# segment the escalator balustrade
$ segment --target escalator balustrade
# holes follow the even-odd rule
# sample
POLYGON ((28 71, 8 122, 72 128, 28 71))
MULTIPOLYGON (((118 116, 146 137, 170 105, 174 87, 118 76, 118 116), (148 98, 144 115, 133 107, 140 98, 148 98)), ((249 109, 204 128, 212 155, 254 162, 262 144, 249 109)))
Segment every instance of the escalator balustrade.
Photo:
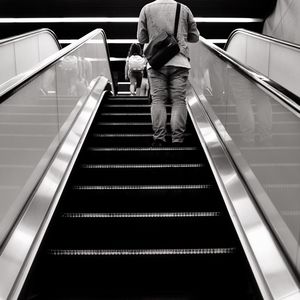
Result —
POLYGON ((66 185, 55 213, 46 233, 20 296, 18 300, 41 299, 201 299, 262 299, 259 293, 241 246, 224 204, 206 157, 189 118, 184 147, 175 147, 170 144, 163 147, 151 147, 152 137, 151 119, 148 99, 143 97, 117 96, 108 95, 103 101, 95 118, 66 185))

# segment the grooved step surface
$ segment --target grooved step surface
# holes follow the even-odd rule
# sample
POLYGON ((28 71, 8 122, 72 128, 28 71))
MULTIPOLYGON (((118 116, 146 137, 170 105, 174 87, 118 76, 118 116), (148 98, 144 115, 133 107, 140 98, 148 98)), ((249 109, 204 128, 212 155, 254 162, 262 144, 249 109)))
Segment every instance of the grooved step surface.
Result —
MULTIPOLYGON (((98 133, 100 134, 95 134, 89 137, 89 143, 96 147, 110 147, 115 146, 122 147, 126 144, 129 147, 138 147, 136 146, 145 147, 150 147, 153 141, 151 133, 98 133)), ((188 132, 184 134, 185 142, 185 146, 190 147, 194 145, 197 140, 197 136, 196 136, 188 132)), ((171 143, 171 135, 167 134, 166 138, 167 142, 170 147, 174 147, 171 143)))
POLYGON ((129 249, 174 248, 209 248, 236 247, 235 235, 231 227, 222 214, 216 215, 211 214, 190 218, 192 217, 147 218, 143 217, 137 218, 97 218, 93 217, 77 218, 61 218, 57 222, 56 228, 53 227, 53 232, 60 232, 59 237, 56 234, 49 236, 52 247, 66 249, 123 249, 121 248, 129 249))
POLYGON ((72 256, 76 255, 89 256, 101 256, 128 255, 210 255, 227 254, 231 254, 235 252, 234 248, 210 248, 206 249, 158 249, 136 250, 62 250, 50 249, 49 252, 50 255, 59 256, 72 256))
POLYGON ((164 185, 166 186, 148 186, 144 188, 132 186, 128 187, 121 186, 113 189, 113 197, 112 194, 112 187, 108 188, 95 188, 91 186, 87 188, 84 186, 73 186, 71 190, 66 191, 65 196, 69 200, 61 203, 62 208, 70 212, 68 201, 72 202, 72 211, 81 212, 79 211, 90 212, 159 212, 200 211, 214 211, 223 207, 223 203, 219 196, 219 193, 211 186, 200 185, 198 188, 189 186, 180 186, 176 190, 174 186, 164 185))
POLYGON ((190 120, 185 136, 185 143, 180 147, 175 147, 170 144, 170 127, 168 132, 167 143, 164 147, 152 147, 152 128, 149 117, 150 107, 146 98, 138 97, 110 97, 104 99, 95 118, 65 187, 56 211, 47 231, 20 300, 45 299, 83 300, 114 299, 175 299, 217 299, 260 300, 256 284, 229 216, 206 157, 190 120))
MULTIPOLYGON (((86 251, 76 250, 67 251, 70 255, 50 255, 45 267, 51 280, 51 289, 40 276, 37 280, 38 286, 44 291, 39 295, 41 299, 163 299, 167 298, 172 299, 210 299, 232 299, 236 300, 247 299, 247 295, 252 294, 251 285, 241 279, 241 274, 246 271, 242 265, 236 265, 236 253, 231 249, 189 249, 183 250, 163 249, 128 251, 103 252, 91 250, 86 251), (62 297, 63 293, 67 296, 62 297)), ((53 249, 49 251, 57 251, 53 249)))
POLYGON ((196 163, 201 162, 204 157, 203 151, 198 147, 174 147, 170 146, 166 147, 127 147, 124 145, 121 147, 88 147, 82 150, 87 154, 83 159, 80 156, 79 161, 85 163, 113 163, 118 164, 122 163, 139 164, 149 163, 150 160, 152 164, 163 163, 196 163))
POLYGON ((73 179, 74 183, 87 184, 112 185, 146 185, 150 183, 153 185, 158 185, 162 183, 176 185, 191 185, 200 183, 204 184, 209 184, 213 176, 208 172, 209 169, 200 164, 167 164, 166 166, 162 164, 144 165, 134 165, 132 166, 128 164, 124 165, 114 164, 101 168, 98 164, 98 168, 79 168, 78 172, 74 173, 73 179), (174 176, 169 176, 171 171, 174 176))
POLYGON ((95 186, 89 185, 90 186, 85 185, 77 186, 73 186, 74 191, 75 190, 145 190, 185 190, 185 189, 190 190, 194 190, 209 189, 213 187, 210 185, 106 185, 102 186, 98 185, 93 185, 95 186))

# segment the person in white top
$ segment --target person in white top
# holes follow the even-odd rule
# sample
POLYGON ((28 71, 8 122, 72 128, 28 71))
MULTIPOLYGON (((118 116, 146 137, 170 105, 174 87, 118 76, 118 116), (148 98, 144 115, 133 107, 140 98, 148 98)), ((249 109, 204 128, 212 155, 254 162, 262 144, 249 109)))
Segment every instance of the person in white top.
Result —
POLYGON ((143 52, 141 47, 139 44, 133 43, 130 47, 127 58, 126 57, 125 72, 125 80, 130 80, 130 92, 132 96, 136 95, 137 96, 141 95, 140 94, 140 90, 143 76, 146 65, 146 60, 143 56, 143 52))

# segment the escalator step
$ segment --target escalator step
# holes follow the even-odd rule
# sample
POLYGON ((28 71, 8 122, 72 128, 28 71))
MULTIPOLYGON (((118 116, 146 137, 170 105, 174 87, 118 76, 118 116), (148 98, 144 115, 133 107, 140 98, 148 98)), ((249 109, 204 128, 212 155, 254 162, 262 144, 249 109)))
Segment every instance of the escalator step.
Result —
POLYGON ((171 186, 148 186, 144 188, 140 186, 139 187, 131 186, 121 186, 114 189, 111 187, 76 186, 68 189, 64 192, 64 202, 60 203, 62 211, 73 211, 78 212, 82 211, 89 212, 174 212, 183 211, 187 212, 206 211, 215 211, 219 209, 226 209, 218 191, 212 186, 204 186, 202 185, 197 188, 191 188, 187 186, 182 186, 176 189, 171 186))
POLYGON ((208 189, 212 188, 212 186, 208 184, 208 185, 203 184, 200 184, 196 185, 86 185, 74 186, 73 188, 76 190, 129 190, 144 190, 142 191, 149 190, 182 190, 187 189, 191 190, 208 189))
MULTIPOLYGON (((146 120, 151 122, 151 113, 149 108, 149 111, 145 113, 139 112, 133 112, 135 113, 127 112, 118 112, 102 113, 98 115, 97 114, 96 120, 105 122, 112 119, 114 122, 119 121, 123 121, 118 119, 124 119, 123 122, 127 122, 126 121, 130 122, 134 121, 133 122, 137 119, 146 120)), ((167 120, 170 120, 171 116, 171 114, 169 111, 167 114, 167 120)), ((188 118, 187 121, 190 121, 190 118, 188 118)))
POLYGON ((176 299, 180 296, 184 299, 232 299, 237 300, 248 299, 248 282, 240 273, 243 268, 243 263, 237 263, 239 255, 234 248, 226 248, 214 249, 205 248, 201 249, 158 249, 130 250, 126 249, 114 251, 102 251, 91 249, 87 250, 49 249, 47 263, 41 267, 52 279, 47 282, 41 278, 37 278, 36 287, 47 292, 40 294, 38 299, 153 299, 176 299), (60 298, 63 293, 66 298, 60 298))
MULTIPOLYGON (((112 113, 110 112, 117 113, 149 113, 150 109, 150 107, 149 105, 141 104, 126 104, 122 105, 114 104, 103 104, 103 106, 101 106, 101 113, 112 113)), ((167 107, 167 112, 170 112, 171 108, 169 107, 167 107)))
POLYGON ((50 248, 81 249, 158 249, 168 249, 211 248, 218 248, 235 247, 237 243, 235 239, 235 234, 232 230, 231 223, 219 212, 197 212, 193 213, 145 214, 88 214, 64 213, 55 226, 51 228, 52 233, 48 236, 48 244, 50 248), (206 228, 210 228, 209 232, 206 228))
MULTIPOLYGON (((125 145, 129 147, 138 147, 136 146, 144 147, 148 147, 152 144, 153 140, 153 134, 149 133, 95 133, 88 137, 86 142, 89 146, 94 147, 122 147, 125 145)), ((184 133, 184 139, 185 137, 184 144, 185 146, 190 147, 197 145, 198 141, 197 137, 191 133, 184 133)), ((170 144, 171 139, 171 135, 167 134, 166 138, 168 143, 170 144)))
POLYGON ((133 184, 136 185, 144 185, 149 184, 153 185, 160 184, 178 184, 182 185, 187 184, 198 184, 196 183, 209 184, 213 177, 206 166, 200 163, 178 164, 171 164, 82 164, 73 175, 73 184, 83 184, 120 185, 118 184, 127 185, 133 184))
POLYGON ((150 102, 149 98, 145 97, 134 97, 130 96, 132 97, 111 97, 107 99, 106 100, 105 104, 123 105, 134 104, 144 105, 148 105, 148 107, 150 102))
POLYGON ((191 217, 189 218, 202 217, 215 217, 220 216, 220 212, 169 212, 166 212, 162 213, 65 213, 61 216, 64 218, 71 218, 69 219, 76 218, 129 218, 184 218, 191 217))
MULTIPOLYGON (((98 119, 102 121, 103 122, 147 122, 151 122, 151 115, 149 110, 149 113, 102 113, 100 118, 98 119)), ((170 114, 167 115, 168 119, 170 118, 170 114)))
MULTIPOLYGON (((104 98, 62 194, 53 218, 48 228, 38 255, 39 260, 34 263, 32 276, 33 280, 26 299, 45 300, 94 300, 98 299, 117 300, 173 300, 214 299, 249 300, 249 286, 247 265, 237 236, 207 159, 191 121, 188 119, 184 145, 176 148, 170 144, 171 136, 167 136, 167 145, 163 147, 152 147, 152 129, 149 100, 145 97, 118 97, 104 98)), ((168 104, 167 109, 169 121, 171 108, 168 104)))
MULTIPOLYGON (((152 131, 152 123, 150 122, 145 123, 139 122, 97 122, 94 126, 96 131, 99 133, 151 133, 152 131)), ((186 131, 188 132, 191 128, 192 125, 188 122, 187 125, 186 131)), ((167 123, 167 131, 169 132, 171 131, 170 124, 171 123, 167 123)))
POLYGON ((135 101, 147 99, 148 101, 149 97, 147 96, 135 96, 137 95, 131 96, 125 96, 117 95, 119 96, 108 95, 107 100, 108 101, 119 101, 117 100, 128 101, 133 100, 135 101))
POLYGON ((122 147, 87 147, 82 153, 80 160, 80 162, 89 163, 109 163, 113 162, 117 164, 122 163, 147 163, 150 161, 155 164, 156 163, 193 163, 205 160, 206 162, 206 157, 202 150, 198 147, 175 147, 170 145, 166 147, 122 147))
POLYGON ((215 248, 193 249, 181 249, 175 248, 177 249, 141 249, 135 250, 130 249, 112 250, 103 250, 95 249, 85 250, 77 249, 73 250, 67 249, 51 249, 48 251, 49 255, 58 256, 119 256, 128 256, 165 255, 208 255, 231 254, 235 253, 236 248, 215 248))

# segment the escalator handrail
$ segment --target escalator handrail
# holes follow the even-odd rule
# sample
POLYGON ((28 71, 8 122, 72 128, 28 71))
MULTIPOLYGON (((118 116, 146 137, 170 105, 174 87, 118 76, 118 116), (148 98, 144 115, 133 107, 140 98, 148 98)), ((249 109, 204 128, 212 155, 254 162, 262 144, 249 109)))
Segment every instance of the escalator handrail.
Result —
POLYGON ((230 55, 224 50, 203 38, 204 37, 200 37, 201 42, 208 50, 212 52, 216 55, 222 60, 227 62, 238 71, 243 74, 247 76, 251 81, 260 86, 262 86, 278 98, 289 107, 291 111, 297 113, 295 114, 300 114, 300 97, 296 95, 271 79, 267 77, 258 71, 240 62, 236 59, 230 55))
POLYGON ((106 48, 107 57, 109 68, 111 80, 112 91, 113 95, 115 95, 117 90, 115 81, 114 80, 112 73, 112 69, 110 57, 109 46, 108 48, 107 37, 105 31, 102 29, 100 29, 104 38, 103 40, 104 42, 105 50, 106 48))
POLYGON ((42 33, 47 33, 52 36, 53 39, 57 45, 58 49, 62 49, 62 47, 58 40, 57 35, 50 29, 46 28, 42 28, 40 29, 24 33, 19 35, 13 36, 3 39, 0 40, 0 47, 4 45, 16 42, 20 40, 38 35, 42 33))
POLYGON ((199 95, 190 84, 187 93, 187 107, 195 129, 214 175, 235 228, 263 298, 266 300, 295 299, 300 299, 300 290, 299 283, 293 271, 275 237, 262 213, 253 200, 255 197, 248 188, 248 183, 246 182, 228 149, 216 125, 217 119, 208 102, 204 95, 199 95))
POLYGON ((225 45, 224 46, 224 50, 226 51, 231 41, 235 35, 242 34, 249 36, 251 36, 265 41, 279 45, 278 44, 285 46, 295 49, 300 50, 300 45, 283 40, 279 39, 263 34, 240 28, 237 29, 233 30, 230 34, 225 45))
POLYGON ((92 84, 93 88, 91 89, 87 98, 63 139, 54 154, 39 181, 33 189, 32 195, 28 199, 27 203, 21 212, 12 230, 0 250, 0 300, 6 299, 17 300, 41 242, 58 203, 60 197, 77 157, 81 147, 101 102, 104 96, 112 91, 107 90, 108 80, 105 76, 101 76, 94 79, 92 84))
POLYGON ((103 29, 98 28, 92 31, 73 43, 67 46, 56 53, 45 59, 36 65, 35 67, 24 73, 24 76, 20 76, 19 79, 10 85, 5 89, 0 91, 0 104, 13 94, 18 91, 21 87, 25 85, 34 78, 38 76, 43 71, 49 68, 65 56, 69 54, 78 48, 86 42, 94 37, 99 34, 102 34, 104 44, 106 49, 107 57, 109 65, 109 70, 111 78, 110 77, 112 89, 114 95, 116 90, 115 88, 115 84, 113 80, 109 56, 107 40, 106 35, 103 29))

